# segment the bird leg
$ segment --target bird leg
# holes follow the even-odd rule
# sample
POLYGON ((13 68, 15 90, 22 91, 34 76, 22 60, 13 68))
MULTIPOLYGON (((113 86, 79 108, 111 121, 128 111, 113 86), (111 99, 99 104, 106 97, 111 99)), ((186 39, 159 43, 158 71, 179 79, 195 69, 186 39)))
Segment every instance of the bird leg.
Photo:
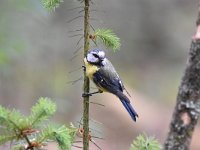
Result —
POLYGON ((82 97, 88 97, 98 93, 103 93, 103 91, 99 90, 98 91, 89 93, 84 93, 83 92, 82 97))

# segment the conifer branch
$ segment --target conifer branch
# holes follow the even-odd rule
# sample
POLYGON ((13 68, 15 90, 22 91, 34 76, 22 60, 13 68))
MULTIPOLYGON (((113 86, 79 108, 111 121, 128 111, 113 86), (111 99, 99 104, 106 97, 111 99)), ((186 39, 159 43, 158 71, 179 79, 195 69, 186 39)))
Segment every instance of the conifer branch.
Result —
POLYGON ((31 123, 31 126, 34 126, 35 124, 39 124, 40 122, 45 121, 54 114, 56 110, 56 106, 55 103, 51 102, 49 98, 40 98, 35 106, 33 106, 31 110, 31 114, 28 119, 31 123))
POLYGON ((136 139, 135 139, 131 145, 131 149, 129 150, 160 150, 161 148, 161 146, 159 142, 153 137, 148 137, 144 134, 139 135, 136 139))
POLYGON ((40 98, 36 104, 36 105, 32 107, 31 111, 31 115, 27 117, 15 110, 10 110, 0 106, 0 120, 1 128, 3 129, 3 133, 0 133, 0 145, 1 145, 12 140, 15 145, 13 149, 20 149, 20 148, 28 150, 32 150, 36 148, 37 149, 41 149, 50 140, 57 142, 60 149, 61 150, 68 150, 70 149, 77 131, 77 129, 72 125, 68 128, 65 126, 56 127, 49 124, 48 126, 44 126, 40 125, 46 121, 55 113, 56 109, 56 105, 48 98, 40 98))
POLYGON ((93 36, 90 36, 91 39, 97 40, 101 40, 106 47, 114 50, 115 51, 120 48, 121 44, 120 43, 120 38, 118 37, 117 36, 112 30, 108 29, 96 29, 93 36))
POLYGON ((76 131, 76 129, 72 130, 69 129, 65 126, 64 125, 60 127, 54 127, 50 125, 46 127, 45 130, 42 131, 39 135, 37 140, 36 141, 41 144, 47 141, 47 140, 51 140, 56 141, 60 149, 61 150, 69 150, 72 144, 72 142, 74 138, 76 131))
POLYGON ((12 141, 17 138, 16 135, 12 135, 14 134, 10 135, 0 135, 0 145, 5 143, 9 141, 12 141))
POLYGON ((63 2, 63 0, 42 0, 42 4, 44 7, 45 8, 49 10, 50 11, 55 10, 55 8, 56 8, 61 4, 59 3, 63 2))

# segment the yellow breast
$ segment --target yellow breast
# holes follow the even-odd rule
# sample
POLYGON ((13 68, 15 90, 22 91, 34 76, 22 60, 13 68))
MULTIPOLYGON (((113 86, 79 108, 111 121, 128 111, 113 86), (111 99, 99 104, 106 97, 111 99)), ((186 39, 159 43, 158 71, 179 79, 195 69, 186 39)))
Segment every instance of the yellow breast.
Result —
MULTIPOLYGON (((99 68, 98 67, 87 62, 86 58, 84 58, 84 61, 86 69, 86 73, 87 77, 89 77, 92 81, 93 79, 93 74, 99 70, 99 68)), ((104 88, 98 85, 96 85, 97 87, 98 88, 102 91, 106 92, 108 91, 104 88)))
POLYGON ((86 58, 84 58, 84 61, 86 69, 86 74, 91 80, 93 78, 93 74, 100 69, 98 67, 87 62, 86 58))

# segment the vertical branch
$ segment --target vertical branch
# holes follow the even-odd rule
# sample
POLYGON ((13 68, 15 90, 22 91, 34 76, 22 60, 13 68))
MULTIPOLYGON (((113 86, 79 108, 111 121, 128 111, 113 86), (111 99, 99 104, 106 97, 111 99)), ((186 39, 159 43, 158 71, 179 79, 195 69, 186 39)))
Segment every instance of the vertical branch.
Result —
POLYGON ((199 7, 198 18, 196 24, 197 27, 196 32, 192 40, 189 55, 189 57, 186 69, 180 85, 179 90, 177 97, 177 101, 176 105, 170 126, 170 130, 168 134, 168 136, 165 142, 164 149, 167 150, 188 150, 190 145, 193 132, 198 120, 200 113, 200 9, 199 7))
MULTIPOLYGON (((84 97, 83 106, 83 130, 84 128, 83 136, 83 150, 89 150, 89 137, 88 139, 89 131, 89 97, 84 97)), ((89 49, 89 34, 90 30, 89 23, 89 0, 84 0, 85 5, 84 8, 84 13, 85 11, 84 18, 84 57, 86 56, 87 52, 89 49)), ((84 82, 83 89, 84 93, 89 93, 89 80, 84 71, 84 82)))

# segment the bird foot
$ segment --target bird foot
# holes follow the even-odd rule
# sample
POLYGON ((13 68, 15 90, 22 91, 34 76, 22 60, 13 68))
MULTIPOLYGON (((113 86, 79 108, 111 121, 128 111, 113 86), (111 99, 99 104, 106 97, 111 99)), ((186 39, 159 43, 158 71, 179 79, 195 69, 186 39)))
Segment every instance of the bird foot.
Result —
POLYGON ((84 93, 83 92, 82 97, 88 97, 93 95, 90 93, 84 93))
POLYGON ((86 71, 86 67, 84 66, 82 66, 84 73, 86 71))

